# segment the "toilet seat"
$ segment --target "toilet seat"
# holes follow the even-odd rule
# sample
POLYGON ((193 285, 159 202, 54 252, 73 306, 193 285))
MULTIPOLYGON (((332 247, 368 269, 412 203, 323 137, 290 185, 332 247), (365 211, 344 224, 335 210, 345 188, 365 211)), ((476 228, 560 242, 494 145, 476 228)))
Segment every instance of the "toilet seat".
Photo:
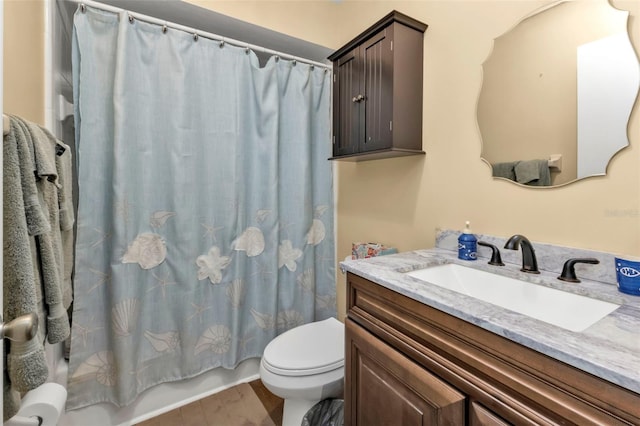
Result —
POLYGON ((325 373, 344 367, 344 325, 333 317, 326 320, 310 323, 294 328, 278 336, 266 346, 262 360, 263 367, 271 373, 286 376, 306 376, 325 373))

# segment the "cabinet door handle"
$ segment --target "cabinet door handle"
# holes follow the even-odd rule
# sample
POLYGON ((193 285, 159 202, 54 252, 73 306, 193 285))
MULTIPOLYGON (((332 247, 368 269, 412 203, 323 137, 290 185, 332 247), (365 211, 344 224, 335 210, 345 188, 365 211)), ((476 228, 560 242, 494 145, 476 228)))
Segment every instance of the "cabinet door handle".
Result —
POLYGON ((352 98, 352 100, 354 103, 358 103, 364 100, 364 96, 360 94, 357 96, 352 98))

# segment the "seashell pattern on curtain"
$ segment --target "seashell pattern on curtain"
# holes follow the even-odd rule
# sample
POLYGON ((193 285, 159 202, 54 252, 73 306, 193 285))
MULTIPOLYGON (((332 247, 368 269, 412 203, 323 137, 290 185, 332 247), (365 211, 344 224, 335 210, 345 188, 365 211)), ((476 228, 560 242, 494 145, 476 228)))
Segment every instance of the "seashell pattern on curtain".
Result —
POLYGON ((336 315, 334 224, 330 129, 330 73, 318 67, 273 58, 261 69, 255 53, 171 29, 164 32, 160 27, 87 6, 74 17, 73 66, 79 196, 74 305, 67 410, 103 402, 126 406, 148 387, 195 376, 214 367, 231 369, 245 359, 261 356, 266 344, 278 334, 301 324, 336 315))

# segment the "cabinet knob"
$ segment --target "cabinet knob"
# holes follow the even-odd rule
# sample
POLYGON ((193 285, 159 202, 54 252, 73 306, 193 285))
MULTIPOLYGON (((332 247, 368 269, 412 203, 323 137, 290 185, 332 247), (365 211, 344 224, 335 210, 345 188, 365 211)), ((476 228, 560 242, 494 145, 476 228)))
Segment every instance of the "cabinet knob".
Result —
POLYGON ((352 98, 352 100, 354 103, 358 103, 364 100, 364 96, 360 94, 357 96, 352 98))

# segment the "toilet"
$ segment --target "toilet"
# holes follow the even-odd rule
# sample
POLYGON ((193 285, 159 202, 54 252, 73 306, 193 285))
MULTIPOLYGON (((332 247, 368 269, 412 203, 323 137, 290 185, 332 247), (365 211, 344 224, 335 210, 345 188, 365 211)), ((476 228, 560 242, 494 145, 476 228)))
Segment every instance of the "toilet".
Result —
POLYGON ((342 398, 344 383, 344 324, 334 318, 323 320, 296 327, 278 336, 266 346, 260 365, 260 377, 265 387, 275 395, 284 399, 283 426, 300 426, 305 413, 318 402, 327 398, 342 398))

